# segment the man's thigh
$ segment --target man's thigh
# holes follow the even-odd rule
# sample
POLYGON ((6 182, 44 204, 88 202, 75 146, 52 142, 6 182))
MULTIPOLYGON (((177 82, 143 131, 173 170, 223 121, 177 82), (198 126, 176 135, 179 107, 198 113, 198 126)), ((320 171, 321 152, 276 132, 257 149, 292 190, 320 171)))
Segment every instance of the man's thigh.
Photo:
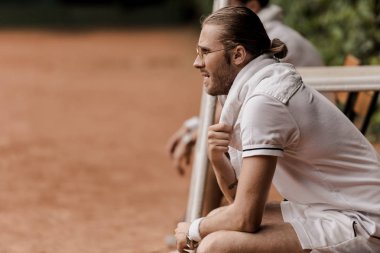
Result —
POLYGON ((284 221, 282 215, 280 204, 280 202, 270 202, 265 205, 264 215, 263 213, 263 215, 262 224, 273 223, 284 223, 284 221))
POLYGON ((283 223, 271 223, 263 224, 257 233, 249 233, 230 231, 220 231, 210 234, 203 239, 196 253, 213 252, 221 253, 225 252, 232 253, 289 253, 301 253, 310 252, 310 250, 304 250, 302 249, 297 236, 293 228, 290 224, 281 222, 283 223))

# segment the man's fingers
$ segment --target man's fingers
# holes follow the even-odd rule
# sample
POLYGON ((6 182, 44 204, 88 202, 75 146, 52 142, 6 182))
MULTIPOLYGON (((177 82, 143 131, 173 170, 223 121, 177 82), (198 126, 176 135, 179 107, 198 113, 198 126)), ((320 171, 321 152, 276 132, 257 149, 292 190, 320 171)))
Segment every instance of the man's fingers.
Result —
POLYGON ((172 156, 176 148, 180 142, 181 138, 181 136, 176 133, 177 134, 172 135, 169 139, 166 145, 166 148, 170 155, 172 156))
POLYGON ((168 150, 170 155, 172 155, 174 151, 175 151, 177 146, 181 141, 182 138, 187 131, 185 128, 182 127, 174 133, 169 139, 166 146, 167 146, 167 150, 168 150))
POLYGON ((209 142, 209 146, 210 150, 218 151, 223 152, 227 152, 228 150, 228 145, 220 145, 210 144, 209 142))
POLYGON ((190 163, 191 149, 192 146, 189 146, 189 143, 186 143, 180 142, 177 146, 172 156, 172 159, 175 167, 181 176, 185 174, 185 164, 189 164, 190 163))
POLYGON ((218 124, 211 125, 208 129, 216 132, 222 132, 231 133, 233 128, 232 126, 222 123, 216 123, 218 124))
POLYGON ((185 173, 185 169, 183 168, 181 164, 176 164, 175 166, 180 176, 183 176, 185 173))
POLYGON ((228 147, 230 140, 230 133, 224 132, 215 131, 215 129, 219 129, 226 128, 227 125, 223 125, 219 124, 218 125, 214 125, 209 128, 208 135, 208 140, 209 152, 225 153, 228 152, 228 147))
POLYGON ((170 155, 172 156, 178 144, 178 140, 172 140, 171 142, 167 144, 167 149, 170 155))
POLYGON ((208 133, 208 139, 216 139, 225 140, 229 140, 230 136, 230 134, 225 132, 218 132, 211 130, 209 130, 208 133))
POLYGON ((209 139, 208 142, 209 145, 220 146, 228 146, 229 142, 229 140, 221 139, 209 139))
POLYGON ((178 157, 174 155, 173 158, 173 162, 174 166, 178 172, 181 176, 185 174, 185 171, 182 165, 183 156, 180 156, 178 157))
POLYGON ((186 165, 189 165, 191 160, 191 154, 189 151, 185 156, 185 161, 186 165))

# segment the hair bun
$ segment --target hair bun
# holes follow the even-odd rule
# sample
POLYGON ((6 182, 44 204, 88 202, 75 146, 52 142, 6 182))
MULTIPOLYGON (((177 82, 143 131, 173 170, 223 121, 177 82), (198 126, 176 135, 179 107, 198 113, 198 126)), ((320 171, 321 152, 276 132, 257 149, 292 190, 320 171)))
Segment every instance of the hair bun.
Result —
POLYGON ((270 51, 276 58, 281 59, 285 58, 288 52, 288 50, 286 44, 279 39, 276 38, 272 40, 271 45, 270 51))

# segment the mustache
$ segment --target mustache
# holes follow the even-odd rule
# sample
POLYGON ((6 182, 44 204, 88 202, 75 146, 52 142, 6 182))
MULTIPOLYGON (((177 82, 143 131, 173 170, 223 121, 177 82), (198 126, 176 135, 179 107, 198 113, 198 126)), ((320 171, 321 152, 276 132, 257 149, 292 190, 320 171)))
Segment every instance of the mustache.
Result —
POLYGON ((204 70, 200 70, 201 74, 201 75, 205 76, 205 75, 209 76, 209 75, 208 71, 204 70))

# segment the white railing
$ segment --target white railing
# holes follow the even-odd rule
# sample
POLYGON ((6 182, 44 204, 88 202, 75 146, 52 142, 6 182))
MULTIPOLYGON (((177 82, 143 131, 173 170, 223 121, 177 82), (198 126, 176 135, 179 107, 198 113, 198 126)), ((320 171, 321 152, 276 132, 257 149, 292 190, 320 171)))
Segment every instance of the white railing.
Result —
POLYGON ((332 91, 330 92, 339 91, 380 91, 380 66, 340 66, 332 67, 308 67, 296 68, 301 75, 304 82, 305 83, 313 87, 319 91, 332 91))

